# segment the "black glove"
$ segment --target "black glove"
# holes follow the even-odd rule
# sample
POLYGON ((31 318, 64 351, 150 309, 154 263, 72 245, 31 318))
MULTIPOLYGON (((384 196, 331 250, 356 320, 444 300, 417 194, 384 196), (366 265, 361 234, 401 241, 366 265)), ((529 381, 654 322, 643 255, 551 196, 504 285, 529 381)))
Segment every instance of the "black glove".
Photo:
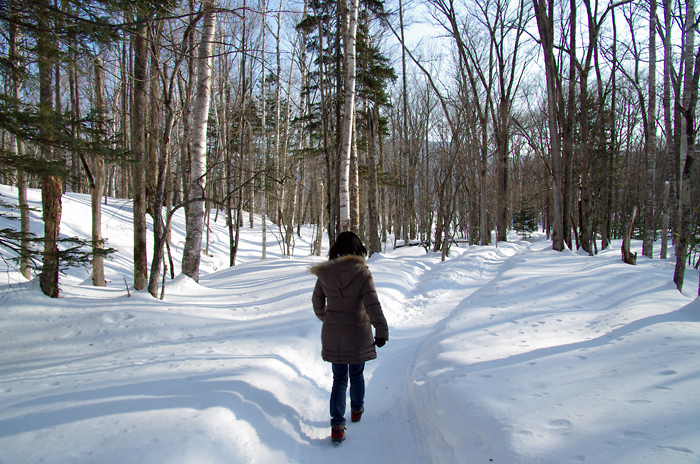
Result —
POLYGON ((375 340, 374 345, 380 348, 384 346, 386 342, 387 341, 383 338, 381 338, 375 337, 375 340))

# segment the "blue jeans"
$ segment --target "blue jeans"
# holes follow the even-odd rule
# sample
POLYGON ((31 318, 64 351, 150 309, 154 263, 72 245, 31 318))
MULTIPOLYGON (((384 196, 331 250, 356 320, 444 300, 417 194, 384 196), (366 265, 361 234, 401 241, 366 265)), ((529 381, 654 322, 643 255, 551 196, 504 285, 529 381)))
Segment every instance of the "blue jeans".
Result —
POLYGON ((358 364, 340 364, 332 363, 333 377, 333 385, 331 393, 330 402, 331 425, 344 425, 346 421, 344 416, 346 408, 346 396, 348 381, 348 373, 350 381, 350 390, 351 410, 356 411, 362 409, 364 402, 365 387, 363 374, 364 370, 364 363, 358 364))

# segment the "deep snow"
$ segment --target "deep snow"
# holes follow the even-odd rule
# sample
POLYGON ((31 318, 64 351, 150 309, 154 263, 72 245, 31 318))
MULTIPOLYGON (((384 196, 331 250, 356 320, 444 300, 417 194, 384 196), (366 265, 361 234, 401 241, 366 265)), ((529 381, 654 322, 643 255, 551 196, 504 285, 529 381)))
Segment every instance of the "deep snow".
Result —
MULTIPOLYGON (((487 247, 456 246, 447 262, 419 247, 402 248, 371 257, 369 263, 390 328, 390 341, 366 367, 366 412, 360 423, 348 423, 348 439, 338 447, 330 444, 328 406, 331 382, 330 366, 320 359, 320 325, 309 304, 315 278, 307 269, 324 258, 309 257, 310 228, 296 239, 295 258, 283 258, 273 228, 268 233, 268 260, 260 260, 260 219, 251 230, 246 224, 237 266, 227 269, 227 233, 221 217, 211 228, 210 256, 203 256, 200 284, 181 276, 167 283, 163 302, 143 291, 127 293, 124 278, 131 282, 131 206, 127 201, 111 199, 103 209, 103 234, 119 254, 107 263, 108 288, 93 288, 87 271, 75 268, 62 278, 62 297, 54 301, 42 295, 36 278, 29 282, 3 266, 0 283, 0 463, 306 463, 337 462, 418 463, 700 463, 700 304, 695 299, 698 271, 688 270, 684 295, 676 291, 672 281, 674 260, 647 259, 640 256, 637 267, 623 264, 618 244, 592 258, 570 251, 557 253, 540 233, 527 242, 513 235, 509 242, 487 247)), ((89 236, 89 196, 65 194, 62 233, 89 236)), ((179 268, 185 225, 180 214, 174 227, 173 250, 179 268)), ((16 199, 16 190, 0 185, 6 200, 16 199)), ((40 207, 39 191, 29 191, 33 206, 40 207)), ((40 234, 41 222, 36 218, 31 226, 40 234)))

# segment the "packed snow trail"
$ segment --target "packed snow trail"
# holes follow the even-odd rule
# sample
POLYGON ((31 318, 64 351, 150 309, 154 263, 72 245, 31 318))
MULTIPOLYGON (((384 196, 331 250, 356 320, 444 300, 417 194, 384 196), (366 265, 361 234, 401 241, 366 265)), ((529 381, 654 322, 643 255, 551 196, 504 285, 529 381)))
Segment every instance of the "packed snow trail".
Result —
MULTIPOLYGON (((439 253, 417 258, 414 252, 400 248, 388 258, 382 256, 371 259, 370 264, 391 330, 391 341, 379 352, 379 359, 368 364, 374 364, 374 375, 367 391, 383 393, 376 404, 382 405, 381 414, 386 419, 376 431, 370 429, 366 431, 367 437, 375 437, 378 443, 390 444, 397 453, 395 458, 387 457, 387 462, 441 462, 430 448, 430 440, 426 441, 429 433, 434 433, 434 424, 425 423, 423 398, 415 395, 414 367, 424 341, 429 334, 435 331, 446 317, 481 288, 489 284, 508 263, 513 254, 529 245, 524 242, 516 244, 503 244, 498 247, 454 247, 449 260, 441 263, 439 253), (409 446, 410 453, 405 453, 407 442, 416 444, 415 448, 409 446)), ((375 403, 371 397, 366 401, 375 403)))

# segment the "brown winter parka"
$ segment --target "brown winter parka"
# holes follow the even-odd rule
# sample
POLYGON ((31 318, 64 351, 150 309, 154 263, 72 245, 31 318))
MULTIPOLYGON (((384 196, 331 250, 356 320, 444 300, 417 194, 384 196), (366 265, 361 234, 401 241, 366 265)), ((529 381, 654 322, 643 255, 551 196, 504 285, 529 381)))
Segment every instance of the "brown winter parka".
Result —
POLYGON ((313 293, 312 302, 315 314, 323 322, 322 333, 322 357, 325 361, 340 364, 358 364, 376 358, 372 325, 375 329, 377 338, 389 339, 388 326, 382 310, 369 268, 362 256, 348 255, 313 266, 309 271, 318 277, 313 293))

